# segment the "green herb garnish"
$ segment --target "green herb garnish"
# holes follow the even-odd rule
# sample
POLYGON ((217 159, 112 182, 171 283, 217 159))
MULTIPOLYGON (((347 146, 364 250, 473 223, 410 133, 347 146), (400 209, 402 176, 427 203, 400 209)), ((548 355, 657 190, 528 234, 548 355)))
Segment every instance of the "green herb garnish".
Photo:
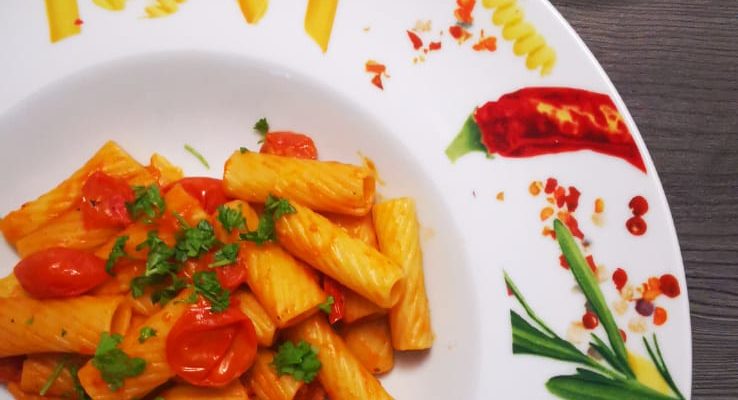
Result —
POLYGON ((53 384, 58 378, 66 365, 67 361, 67 357, 62 357, 57 364, 39 391, 39 396, 45 396, 46 394, 53 384))
POLYGON ((94 356, 91 361, 93 366, 100 371, 102 379, 107 383, 111 391, 117 391, 122 387, 125 379, 130 377, 134 377, 142 374, 145 368, 146 364, 145 360, 141 358, 131 358, 118 347, 123 338, 122 335, 103 332, 94 356))
POLYGON ((210 169, 210 166, 208 162, 203 155, 191 146, 189 144, 185 144, 184 149, 191 154, 200 161, 200 162, 206 169, 210 169))
POLYGON ((160 217, 165 212, 165 203, 158 186, 155 184, 147 187, 143 186, 133 186, 133 190, 135 195, 135 200, 131 203, 127 203, 128 210, 134 220, 142 218, 145 223, 150 223, 156 218, 160 217))
POLYGON ((212 312, 221 312, 228 308, 230 304, 230 292, 222 287, 218 281, 216 273, 211 271, 198 271, 193 276, 193 281, 195 292, 210 302, 212 312))
POLYGON ((276 240, 275 224, 275 220, 287 214, 291 214, 296 212, 295 208, 290 204, 288 200, 279 198, 269 194, 265 202, 264 210, 259 220, 259 224, 256 231, 249 232, 240 234, 241 240, 252 241, 259 245, 268 242, 276 240))
POLYGON ((300 341, 296 347, 291 341, 285 341, 279 348, 273 359, 271 364, 275 369, 278 375, 291 375, 294 379, 308 383, 313 381, 321 367, 321 363, 317 356, 317 350, 313 348, 310 344, 304 341, 300 341))
POLYGON ((261 135, 264 136, 268 133, 270 127, 268 122, 266 118, 262 118, 257 121, 253 127, 253 129, 261 135))
POLYGON ((329 295, 324 302, 318 305, 318 308, 322 311, 327 314, 330 314, 333 305, 335 301, 334 297, 331 295, 329 295))
POLYGON ((119 236, 116 240, 111 250, 105 265, 105 269, 108 274, 112 276, 114 275, 113 270, 116 262, 122 257, 127 256, 125 249, 125 245, 129 237, 127 236, 119 236))
POLYGON ((241 209, 237 209, 231 208, 222 205, 217 208, 218 213, 217 218, 225 230, 230 234, 234 229, 238 230, 246 228, 246 222, 241 209))
POLYGON ((209 251, 217 243, 213 227, 207 220, 202 220, 194 227, 185 226, 179 235, 175 248, 174 258, 178 261, 183 262, 190 258, 196 258, 209 251))
POLYGON ((139 343, 143 343, 150 338, 156 336, 157 332, 155 329, 148 326, 143 326, 139 331, 139 335, 138 339, 139 343))
POLYGON ((214 262, 208 265, 211 267, 219 267, 228 265, 233 264, 237 261, 239 250, 239 245, 234 243, 225 245, 214 254, 214 262))

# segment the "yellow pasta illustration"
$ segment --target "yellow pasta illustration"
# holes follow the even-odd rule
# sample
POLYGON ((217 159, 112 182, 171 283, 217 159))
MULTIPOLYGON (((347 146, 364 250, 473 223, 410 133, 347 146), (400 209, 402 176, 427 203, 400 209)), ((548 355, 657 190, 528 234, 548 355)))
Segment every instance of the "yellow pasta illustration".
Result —
POLYGON ((369 212, 374 201, 375 181, 372 172, 367 168, 334 162, 316 161, 249 152, 236 151, 226 162, 224 174, 224 187, 228 195, 250 202, 263 203, 270 194, 296 201, 313 210, 352 215, 365 215, 369 212))
POLYGON ((105 9, 112 11, 119 11, 124 9, 126 4, 126 0, 93 0, 93 3, 105 9))
POLYGON ((271 365, 274 356, 274 352, 267 350, 260 350, 253 366, 245 378, 245 382, 259 400, 292 400, 303 385, 302 382, 294 379, 288 375, 279 376, 271 365))
POLYGON ((265 15, 268 8, 269 0, 238 0, 240 8, 244 17, 249 24, 254 24, 258 23, 261 18, 265 15))
POLYGON ((246 390, 239 380, 234 380, 233 382, 223 387, 218 388, 202 387, 194 386, 186 384, 178 384, 160 393, 161 398, 168 400, 196 400, 200 399, 205 400, 240 400, 249 399, 246 390))
POLYGON ((169 16, 175 13, 179 10, 179 5, 187 0, 154 0, 153 4, 145 8, 145 12, 147 17, 152 18, 157 18, 169 16))
POLYGON ((255 329, 258 343, 262 346, 268 347, 272 345, 277 327, 265 309, 261 305, 253 294, 245 291, 240 291, 234 295, 239 300, 240 310, 251 319, 255 329))
POLYGON ((277 245, 271 244, 259 246, 251 243, 244 243, 241 248, 242 257, 247 266, 247 282, 253 293, 278 327, 288 326, 308 316, 317 310, 317 306, 325 301, 326 297, 308 268, 290 255, 277 245))
POLYGON ((322 315, 316 315, 290 329, 287 333, 288 338, 295 342, 303 340, 315 347, 318 351, 318 357, 322 365, 317 376, 330 398, 339 399, 363 399, 367 400, 380 399, 391 399, 390 395, 386 392, 379 382, 359 361, 351 352, 344 342, 332 329, 322 315))
POLYGON ((430 348, 433 342, 433 336, 430 320, 430 310, 426 294, 419 235, 419 229, 414 202, 408 198, 401 198, 387 201, 376 205, 373 210, 374 220, 381 251, 397 264, 402 266, 406 277, 403 292, 399 301, 389 312, 389 318, 392 335, 392 342, 395 349, 402 350, 418 350, 430 348))
POLYGON ((502 37, 509 41, 514 41, 514 53, 518 56, 526 56, 526 68, 533 70, 540 69, 541 75, 548 75, 552 70, 556 62, 556 53, 546 42, 545 38, 537 32, 534 26, 525 20, 524 13, 516 0, 483 0, 483 7, 495 10, 492 19, 493 24, 502 27, 502 37))
POLYGON ((96 171, 102 171, 109 175, 122 178, 132 185, 147 185, 154 182, 153 176, 139 163, 135 160, 116 143, 109 141, 81 168, 70 177, 56 187, 37 199, 26 203, 19 209, 11 212, 0 221, 0 227, 7 241, 13 244, 22 237, 27 235, 60 215, 76 206, 80 200, 82 187, 89 176, 96 171))
POLYGON ((390 307, 396 303, 400 296, 403 274, 402 269, 379 252, 362 241, 351 237, 324 217, 303 206, 292 204, 297 212, 282 217, 276 223, 277 234, 280 242, 290 253, 294 254, 325 274, 382 307, 390 307))
POLYGON ((121 296, 104 297, 83 296, 68 299, 40 300, 29 298, 0 298, 0 357, 24 354, 51 352, 72 352, 84 354, 92 354, 96 348, 100 335, 104 331, 114 331, 115 326, 120 333, 126 330, 131 313, 130 308, 121 296))
MULTIPOLYGON (((20 386, 23 391, 30 393, 38 393, 45 385, 61 362, 64 367, 74 366, 79 367, 84 363, 84 359, 77 356, 73 357, 67 354, 63 355, 57 354, 40 354, 28 356, 23 362, 20 386)), ((46 391, 46 396, 66 396, 73 399, 74 387, 74 383, 73 378, 68 368, 63 368, 46 391)))
POLYGON ((330 39, 333 25, 338 4, 338 0, 308 0, 307 10, 305 16, 305 30, 310 37, 317 43, 325 54, 327 50, 330 39))
POLYGON ((80 33, 81 30, 77 0, 45 0, 49 29, 50 39, 52 43, 80 33))
POLYGON ((375 374, 380 374, 385 373, 391 370, 394 364, 394 357, 388 322, 386 318, 379 318, 375 319, 362 321, 346 326, 341 334, 348 348, 362 364, 365 368, 375 374))

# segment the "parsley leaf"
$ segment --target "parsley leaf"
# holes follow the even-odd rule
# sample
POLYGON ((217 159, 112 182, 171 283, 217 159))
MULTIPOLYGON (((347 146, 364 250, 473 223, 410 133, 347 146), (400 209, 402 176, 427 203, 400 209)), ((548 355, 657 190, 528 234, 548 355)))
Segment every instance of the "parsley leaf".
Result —
POLYGON ((259 220, 259 224, 256 231, 247 232, 240 235, 241 240, 253 241, 259 245, 267 242, 276 240, 275 224, 275 220, 287 214, 291 214, 296 212, 295 208, 285 199, 281 199, 273 195, 269 194, 265 202, 264 210, 259 220))
POLYGON ((321 367, 321 363, 317 356, 317 350, 305 341, 300 341, 296 347, 291 341, 286 341, 279 347, 278 351, 275 355, 271 364, 275 369, 278 375, 292 375, 295 379, 309 383, 313 381, 321 367))
POLYGON ((206 169, 210 169, 210 166, 208 162, 204 156, 193 147, 189 144, 185 144, 184 149, 191 154, 200 161, 200 162, 206 169))
POLYGON ((193 280, 195 292, 201 295, 211 303, 211 312, 221 312, 228 308, 230 304, 230 292, 222 287, 217 279, 216 273, 211 271, 198 271, 193 276, 193 280))
POLYGON ((157 185, 152 185, 147 187, 143 186, 132 186, 135 196, 135 200, 131 203, 126 204, 129 212, 134 220, 138 220, 142 216, 145 223, 151 223, 153 219, 163 215, 165 208, 165 203, 163 198, 157 185))
POLYGON ((100 371, 102 379, 107 383, 111 391, 116 391, 122 387, 125 378, 134 377, 142 374, 145 368, 146 364, 145 360, 141 358, 131 358, 118 347, 123 338, 122 335, 103 332, 94 356, 91 361, 93 366, 100 371))
POLYGON ((46 394, 53 384, 59 377, 67 362, 67 358, 63 356, 58 362, 54 369, 47 379, 42 387, 39 391, 39 396, 45 396, 46 394))
POLYGON ((139 343, 143 343, 148 339, 157 335, 157 331, 155 329, 148 326, 145 326, 140 329, 138 339, 139 343))
POLYGON ((327 314, 330 314, 333 305, 335 301, 333 296, 329 295, 324 302, 318 305, 318 308, 322 311, 327 314))
POLYGON ((262 118, 257 121, 253 127, 254 130, 257 131, 260 135, 265 136, 268 132, 270 127, 268 122, 266 118, 262 118))
POLYGON ((217 219, 222 225, 225 230, 230 234, 234 229, 238 230, 242 229, 246 227, 246 222, 241 209, 237 209, 231 208, 222 205, 217 208, 218 214, 217 219))
POLYGON ((183 279, 173 274, 172 275, 172 281, 170 285, 160 288, 152 293, 151 298, 153 303, 158 303, 163 305, 167 303, 173 299, 178 295, 180 291, 187 287, 187 285, 183 279))
POLYGON ((176 260, 183 262, 190 258, 196 258, 210 250, 216 243, 216 239, 213 227, 208 221, 203 220, 198 223, 196 227, 186 227, 182 230, 176 243, 174 256, 176 260))
POLYGON ((175 250, 170 247, 162 240, 158 236, 158 231, 149 231, 147 235, 147 240, 136 246, 136 250, 141 250, 144 248, 148 247, 149 251, 147 256, 145 276, 148 277, 155 275, 164 275, 177 269, 176 266, 169 261, 175 253, 175 250))
POLYGON ((112 276, 114 275, 113 268, 118 260, 122 257, 127 256, 124 248, 126 243, 129 238, 128 236, 119 236, 116 240, 111 250, 105 265, 105 269, 108 274, 112 276))
POLYGON ((236 262, 239 252, 239 245, 234 243, 225 245, 214 254, 214 262, 208 265, 212 268, 224 266, 232 264, 236 262))
POLYGON ((243 154, 247 152, 251 152, 250 151, 248 148, 244 147, 240 147, 239 150, 241 154, 243 154))
POLYGON ((73 388, 75 395, 74 399, 81 400, 86 400, 90 399, 90 398, 85 391, 79 379, 78 375, 78 371, 79 367, 76 365, 69 365, 67 368, 72 378, 73 388))

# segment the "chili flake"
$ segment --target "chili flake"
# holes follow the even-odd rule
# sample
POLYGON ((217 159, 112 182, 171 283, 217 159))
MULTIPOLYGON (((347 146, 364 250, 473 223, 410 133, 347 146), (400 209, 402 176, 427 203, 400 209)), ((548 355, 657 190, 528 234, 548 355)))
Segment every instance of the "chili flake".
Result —
POLYGON ((594 204, 594 212, 596 213, 600 213, 604 212, 605 207, 605 203, 603 199, 601 198, 596 198, 594 204))
POLYGON ((544 188, 544 192, 547 194, 553 194, 556 189, 558 185, 557 179, 553 178, 548 178, 546 181, 545 187, 544 188))
POLYGON ((617 290, 620 292, 627 282, 628 278, 626 271, 621 268, 617 268, 613 273, 612 278, 617 290))
POLYGON ((570 212, 574 212, 578 208, 578 204, 581 193, 575 186, 569 186, 568 193, 565 198, 565 201, 567 208, 570 212))
POLYGON ((559 256, 559 260, 560 266, 568 270, 570 267, 564 255, 563 254, 559 256))
POLYGON ((471 33, 462 27, 458 25, 453 25, 449 28, 449 32, 452 37, 457 40, 460 45, 472 37, 471 33))
POLYGON ((674 298, 680 295, 680 288, 679 283, 675 276, 671 274, 663 274, 659 279, 660 288, 662 293, 666 295, 667 297, 674 298))
POLYGON ((541 210, 540 215, 540 220, 543 221, 547 220, 549 218, 553 215, 554 211, 552 207, 545 207, 541 210))
POLYGON ((497 42, 496 37, 492 36, 485 37, 484 30, 481 30, 479 40, 472 46, 473 50, 478 51, 485 51, 494 52, 497 48, 497 42))
POLYGON ((436 51, 441 49, 441 42, 439 41, 435 42, 430 42, 429 45, 429 50, 432 51, 436 51))
POLYGON ((639 315, 646 316, 646 317, 652 315, 654 311, 654 307, 653 303, 647 300, 643 299, 639 299, 636 303, 636 304, 635 308, 639 315))
POLYGON ((373 60, 368 60, 365 64, 365 70, 366 72, 374 74, 372 78, 371 83, 380 89, 384 90, 383 89, 382 75, 389 77, 386 72, 386 66, 380 63, 373 60))
POLYGON ((459 23, 469 25, 473 23, 473 18, 471 14, 475 5, 476 0, 457 0, 457 7, 454 11, 454 15, 456 19, 459 23))
POLYGON ((409 31, 408 29, 407 34, 411 42, 414 49, 416 50, 420 49, 423 45, 423 41, 422 40, 417 34, 410 30, 409 31))
POLYGON ((649 208, 647 200, 642 196, 638 195, 638 196, 633 197, 630 201, 628 205, 632 212, 634 216, 642 216, 646 214, 649 208))
POLYGON ((596 328, 599 324, 599 320, 596 314, 590 311, 588 311, 583 315, 582 319, 582 323, 585 328, 589 330, 592 330, 596 328))
POLYGON ((504 201, 505 197, 505 195, 503 191, 497 193, 496 198, 499 201, 504 201))
POLYGON ((533 181, 529 186, 529 193, 534 196, 536 196, 541 193, 542 183, 539 181, 533 181))
POLYGON ((660 307, 656 307, 653 314, 653 321, 654 325, 659 326, 663 325, 666 322, 668 318, 667 312, 664 308, 660 307))
POLYGON ((83 25, 84 23, 84 21, 82 19, 79 18, 75 19, 74 24, 74 25, 79 26, 83 25))
POLYGON ((647 224, 643 218, 639 216, 633 216, 627 220, 625 225, 627 229, 632 235, 637 236, 641 236, 646 233, 647 229, 647 224))

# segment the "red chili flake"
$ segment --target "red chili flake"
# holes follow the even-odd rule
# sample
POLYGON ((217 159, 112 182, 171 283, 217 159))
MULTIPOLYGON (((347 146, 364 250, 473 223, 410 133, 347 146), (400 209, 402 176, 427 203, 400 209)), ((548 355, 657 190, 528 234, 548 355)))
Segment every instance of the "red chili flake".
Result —
POLYGON ((567 260, 566 261, 566 257, 563 254, 559 256, 559 258, 560 266, 568 270, 570 267, 567 260))
POLYGON ((380 63, 373 60, 368 60, 365 64, 365 68, 366 72, 377 74, 382 74, 386 72, 386 66, 380 63))
POLYGON ((383 90, 383 83, 380 74, 377 74, 372 78, 371 83, 380 89, 383 90))
POLYGON ((581 193, 576 187, 570 186, 568 190, 568 194, 566 195, 565 200, 567 207, 568 211, 572 212, 576 211, 581 193))
POLYGON ((663 294, 670 298, 674 298, 680 295, 680 288, 679 283, 675 276, 671 274, 663 274, 659 279, 660 289, 663 294))
POLYGON ((664 308, 660 307, 656 307, 653 314, 653 321, 654 325, 659 326, 663 325, 667 320, 668 316, 667 312, 664 308))
POLYGON ((652 315, 654 311, 654 305, 650 301, 643 299, 639 299, 636 303, 635 310, 641 315, 646 317, 652 315))
POLYGON ((650 277, 647 282, 643 283, 643 291, 642 298, 648 301, 652 301, 656 299, 662 292, 660 286, 660 280, 655 277, 650 277))
POLYGON ((496 37, 493 36, 485 37, 484 31, 482 29, 479 40, 472 46, 473 50, 478 51, 485 51, 494 52, 497 48, 496 44, 497 42, 496 37))
POLYGON ((592 255, 589 255, 585 258, 592 272, 596 274, 597 270, 597 267, 592 255))
POLYGON ((554 197, 556 201, 557 207, 561 208, 564 206, 566 198, 566 191, 564 187, 558 186, 554 192, 554 197))
POLYGON ((619 329, 619 332, 621 337, 624 343, 625 342, 627 341, 627 336, 625 331, 621 329, 619 329))
POLYGON ((555 178, 548 178, 546 181, 545 188, 544 186, 544 191, 546 194, 550 194, 554 192, 559 184, 555 178))
POLYGON ((430 42, 429 46, 429 50, 432 51, 436 51, 441 49, 441 43, 440 41, 438 42, 430 42))
POLYGON ((423 41, 422 40, 417 34, 412 31, 408 30, 407 34, 412 44, 414 49, 416 50, 420 49, 423 45, 423 41))
POLYGON ((466 30, 462 27, 458 25, 453 25, 449 28, 449 32, 454 39, 456 39, 459 44, 463 43, 471 37, 471 33, 466 30))
POLYGON ((454 14, 455 17, 458 22, 464 24, 473 24, 473 18, 471 14, 475 5, 475 0, 457 0, 457 9, 455 9, 454 14))
POLYGON ((579 229, 578 224, 578 222, 575 217, 569 214, 565 220, 564 222, 572 233, 572 235, 580 239, 584 239, 584 235, 583 232, 579 229))
POLYGON ((84 24, 84 21, 82 19, 78 18, 74 21, 74 23, 76 26, 80 26, 84 24))
POLYGON ((633 197, 630 201, 628 205, 632 212, 634 216, 641 216, 647 213, 649 206, 647 200, 642 196, 638 195, 638 196, 633 197))
POLYGON ((592 312, 588 311, 583 315, 582 319, 582 323, 586 329, 591 330, 595 329, 598 326, 599 322, 597 315, 592 312))
POLYGON ((552 239, 556 240, 556 235, 555 231, 547 226, 544 226, 542 231, 542 235, 545 236, 550 236, 552 239))
POLYGON ((613 273, 612 278, 617 290, 620 292, 627 282, 628 278, 626 271, 621 268, 617 268, 613 273))
POLYGON ((640 236, 646 233, 647 229, 647 224, 644 219, 639 216, 633 216, 626 221, 626 227, 631 234, 635 236, 640 236))

